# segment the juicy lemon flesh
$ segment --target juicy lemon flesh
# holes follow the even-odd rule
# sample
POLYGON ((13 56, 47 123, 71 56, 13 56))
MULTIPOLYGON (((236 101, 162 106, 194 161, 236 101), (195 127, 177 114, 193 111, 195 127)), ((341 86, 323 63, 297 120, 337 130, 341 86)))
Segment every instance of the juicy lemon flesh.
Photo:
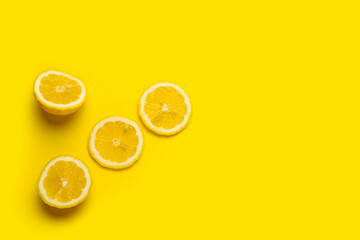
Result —
POLYGON ((139 145, 139 138, 134 127, 128 124, 121 121, 112 121, 104 124, 96 133, 95 148, 103 159, 113 162, 122 163, 136 154, 138 143, 139 145))
POLYGON ((45 178, 44 177, 43 185, 47 196, 51 199, 55 199, 59 202, 66 203, 74 199, 77 199, 81 194, 87 183, 84 170, 82 168, 78 167, 76 163, 67 161, 58 161, 49 169, 45 178))
POLYGON ((153 125, 157 127, 161 127, 165 129, 172 129, 176 126, 180 124, 184 121, 184 117, 188 110, 183 95, 178 92, 174 87, 163 86, 156 89, 147 95, 144 110, 153 125))
POLYGON ((41 84, 40 82, 39 90, 43 96, 45 100, 57 104, 68 104, 75 101, 79 99, 82 89, 78 82, 65 76, 61 75, 54 74, 50 74, 41 79, 41 84))

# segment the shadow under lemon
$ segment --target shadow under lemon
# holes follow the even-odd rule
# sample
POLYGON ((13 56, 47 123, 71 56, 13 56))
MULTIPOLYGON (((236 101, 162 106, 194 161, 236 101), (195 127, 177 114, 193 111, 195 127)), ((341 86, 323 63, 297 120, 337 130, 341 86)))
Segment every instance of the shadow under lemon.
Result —
MULTIPOLYGON (((76 215, 80 214, 86 206, 88 199, 85 199, 83 202, 76 206, 69 208, 60 209, 58 208, 52 207, 48 205, 37 195, 37 200, 43 213, 55 219, 64 219, 68 217, 73 217, 76 215)), ((89 198, 89 197, 90 196, 86 197, 89 198)))
POLYGON ((55 125, 53 126, 65 124, 71 121, 72 121, 72 119, 81 114, 82 110, 84 106, 83 106, 75 112, 68 115, 57 115, 51 114, 47 112, 41 108, 36 100, 34 100, 34 107, 37 114, 41 116, 41 119, 45 120, 48 124, 55 125))

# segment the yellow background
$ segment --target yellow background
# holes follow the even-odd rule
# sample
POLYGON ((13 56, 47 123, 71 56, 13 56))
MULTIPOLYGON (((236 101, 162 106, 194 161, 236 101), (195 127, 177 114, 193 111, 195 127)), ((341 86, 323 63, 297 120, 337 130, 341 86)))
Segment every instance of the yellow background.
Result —
POLYGON ((247 239, 359 239, 359 156, 359 6, 354 1, 96 1, 2 1, 0 5, 1 149, 0 185, 1 199, 1 235, 20 239, 93 239, 247 239), (87 152, 87 138, 93 125, 102 118, 114 115, 124 116, 137 121, 144 132, 145 149, 140 161, 127 170, 113 171, 100 167, 87 152), (93 178, 93 187, 88 198, 84 203, 70 211, 56 211, 43 204, 37 194, 37 182, 42 169, 49 160, 64 153, 82 159, 89 167, 93 178), (193 107, 193 114, 189 127, 174 137, 159 137, 145 128, 137 114, 137 103, 144 90, 153 84, 162 81, 178 83, 189 94, 193 107), (88 89, 87 101, 80 111, 69 117, 55 117, 45 113, 39 108, 33 96, 32 85, 38 74, 51 69, 67 73, 84 81, 88 89))

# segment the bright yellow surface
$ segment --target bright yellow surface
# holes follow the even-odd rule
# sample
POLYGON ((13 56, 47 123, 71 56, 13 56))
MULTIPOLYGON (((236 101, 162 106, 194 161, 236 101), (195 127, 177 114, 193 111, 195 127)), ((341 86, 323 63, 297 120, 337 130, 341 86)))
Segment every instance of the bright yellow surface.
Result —
POLYGON ((24 239, 131 239, 359 239, 359 195, 360 171, 359 124, 359 7, 356 1, 233 1, 112 1, 101 1, 94 4, 88 1, 28 1, 24 2, 2 1, 0 9, 1 31, 0 48, 2 126, 1 135, 2 164, 0 170, 1 196, 1 234, 24 239), (88 135, 96 122, 106 116, 120 115, 136 120, 144 132, 145 149, 141 158, 132 168, 120 171, 105 169, 91 159, 87 149, 88 135), (72 155, 84 161, 92 174, 93 184, 88 200, 73 210, 62 213, 45 207, 37 194, 37 182, 42 169, 49 160, 58 155, 72 155), (193 113, 189 127, 174 137, 161 137, 145 129, 137 114, 137 105, 142 92, 153 84, 162 81, 178 83, 192 99, 193 113), (87 100, 78 113, 68 117, 54 117, 40 109, 33 95, 33 82, 38 74, 51 69, 65 72, 84 81, 88 90, 87 100))

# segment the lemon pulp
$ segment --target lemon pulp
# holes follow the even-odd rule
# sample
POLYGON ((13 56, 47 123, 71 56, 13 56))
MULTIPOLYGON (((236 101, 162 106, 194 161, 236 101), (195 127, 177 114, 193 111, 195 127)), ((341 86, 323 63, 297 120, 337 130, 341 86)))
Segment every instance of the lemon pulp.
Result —
POLYGON ((43 181, 43 186, 46 192, 46 195, 51 199, 56 200, 61 203, 65 203, 77 198, 81 195, 87 183, 84 170, 76 165, 74 162, 63 161, 59 161, 49 168, 46 176, 43 181))
POLYGON ((146 104, 144 110, 153 125, 157 127, 161 127, 165 129, 172 129, 184 121, 184 117, 188 110, 184 97, 174 88, 169 86, 163 86, 156 89, 147 95, 146 100, 146 104))
POLYGON ((98 152, 103 159, 113 162, 122 163, 136 154, 139 142, 139 138, 136 131, 134 127, 129 124, 119 121, 111 121, 106 123, 100 128, 99 128, 96 134, 95 147, 98 152))
POLYGON ((39 91, 40 91, 45 100, 57 104, 68 104, 77 100, 81 96, 82 89, 78 82, 63 75, 50 74, 42 78, 41 83, 39 87, 39 91))

